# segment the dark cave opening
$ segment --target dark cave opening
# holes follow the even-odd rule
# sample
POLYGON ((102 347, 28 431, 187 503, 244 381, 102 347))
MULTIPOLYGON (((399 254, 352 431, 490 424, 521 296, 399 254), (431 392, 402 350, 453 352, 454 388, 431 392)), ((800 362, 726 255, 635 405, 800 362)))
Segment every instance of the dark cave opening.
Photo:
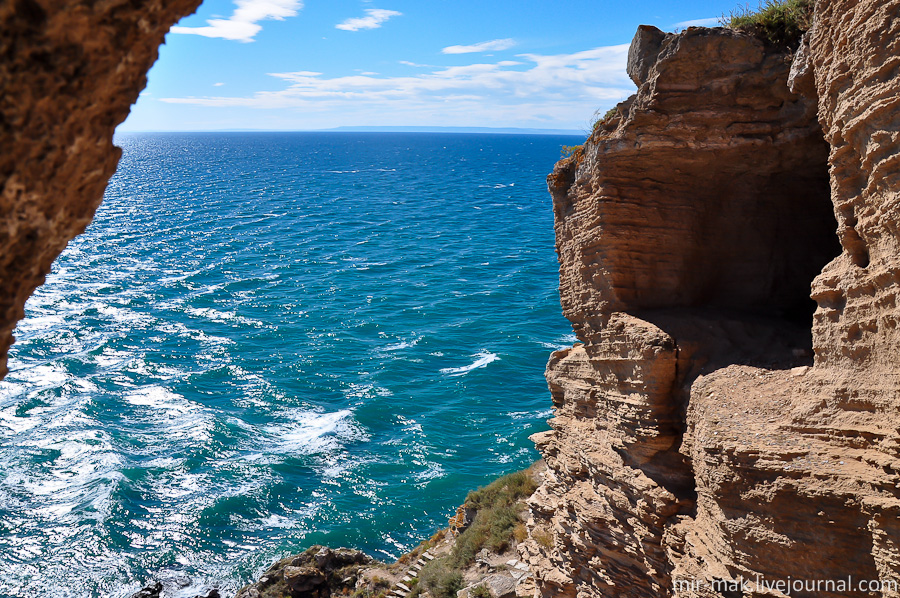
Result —
POLYGON ((686 156, 671 163, 671 194, 653 207, 659 222, 674 224, 647 228, 646 253, 638 259, 627 256, 622 278, 612 281, 633 314, 656 324, 674 337, 680 347, 689 346, 710 354, 710 360, 733 363, 755 362, 769 367, 782 360, 777 344, 791 353, 802 350, 812 355, 811 327, 816 304, 810 297, 812 280, 841 252, 831 197, 827 158, 830 148, 818 132, 792 144, 762 145, 749 150, 745 147, 686 156), (629 274, 642 269, 648 274, 640 278, 629 274), (735 351, 723 351, 723 345, 735 345, 735 351))

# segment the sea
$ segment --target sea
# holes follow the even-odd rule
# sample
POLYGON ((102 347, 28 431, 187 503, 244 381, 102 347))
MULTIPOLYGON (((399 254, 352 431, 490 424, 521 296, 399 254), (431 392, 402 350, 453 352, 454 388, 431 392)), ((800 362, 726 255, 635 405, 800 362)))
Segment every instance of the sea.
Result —
POLYGON ((154 579, 163 582, 166 596, 190 598, 215 586, 226 597, 282 557, 318 544, 356 547, 390 561, 446 525, 469 491, 540 458, 528 437, 547 428, 551 402, 542 371, 551 352, 575 341, 560 309, 551 201, 544 182, 563 146, 581 142, 569 136, 402 133, 137 133, 116 135, 124 154, 93 222, 57 259, 45 284, 29 299, 9 359, 10 374, 0 382, 0 597, 127 597, 154 579))

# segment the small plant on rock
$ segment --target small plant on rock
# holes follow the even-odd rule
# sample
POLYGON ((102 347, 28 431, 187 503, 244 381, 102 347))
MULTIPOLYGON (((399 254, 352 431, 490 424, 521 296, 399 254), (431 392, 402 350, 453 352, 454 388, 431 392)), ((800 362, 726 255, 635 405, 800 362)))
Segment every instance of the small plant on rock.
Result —
POLYGON ((599 127, 600 127, 618 114, 618 107, 613 107, 605 112, 601 118, 599 111, 595 112, 594 119, 591 127, 592 131, 596 132, 599 127))
POLYGON ((425 586, 434 598, 456 598, 457 593, 463 586, 463 578, 461 573, 450 565, 448 557, 441 557, 433 560, 423 567, 419 574, 420 583, 425 586))
POLYGON ((470 593, 470 598, 492 598, 489 590, 483 585, 479 585, 472 589, 470 593))
POLYGON ((579 151, 583 149, 583 145, 563 145, 561 149, 561 157, 566 158, 576 154, 579 151))
POLYGON ((754 34, 770 44, 782 48, 792 50, 797 48, 803 34, 810 28, 813 14, 814 0, 763 0, 756 11, 750 9, 748 5, 736 9, 720 18, 720 24, 729 28, 754 34))

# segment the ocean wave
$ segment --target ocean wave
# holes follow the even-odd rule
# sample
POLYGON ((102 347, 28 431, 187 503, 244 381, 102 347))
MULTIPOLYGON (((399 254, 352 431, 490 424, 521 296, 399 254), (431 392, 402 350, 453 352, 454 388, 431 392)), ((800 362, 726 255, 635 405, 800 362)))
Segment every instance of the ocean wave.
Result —
POLYGON ((441 464, 434 462, 428 462, 425 470, 415 473, 412 477, 419 487, 423 484, 433 480, 442 478, 446 476, 446 470, 441 464))
POLYGON ((297 412, 286 415, 294 421, 282 423, 273 423, 264 428, 263 442, 265 446, 261 447, 263 454, 288 454, 309 455, 321 453, 333 452, 341 447, 346 442, 365 439, 366 435, 352 419, 352 410, 346 409, 330 413, 308 412, 297 412))
POLYGON ((475 369, 482 368, 495 361, 500 359, 498 355, 490 352, 482 351, 472 357, 478 357, 475 361, 469 365, 455 368, 445 368, 440 370, 440 373, 452 376, 461 376, 466 374, 475 369))
MULTIPOLYGON (((202 405, 188 400, 180 395, 160 386, 152 385, 132 390, 123 397, 126 402, 139 408, 139 413, 154 423, 154 430, 151 434, 144 431, 135 431, 136 435, 144 438, 159 437, 170 441, 176 439, 204 443, 209 442, 215 418, 202 405)), ((150 443, 156 446, 156 441, 150 443)))
POLYGON ((542 347, 556 351, 571 348, 574 343, 578 342, 577 336, 574 334, 567 334, 552 342, 541 342, 539 343, 542 347))
POLYGON ((396 351, 416 346, 420 338, 416 338, 409 341, 404 341, 388 345, 380 349, 382 351, 389 352, 396 351))
POLYGON ((229 323, 234 322, 248 326, 263 327, 264 323, 262 321, 241 316, 235 312, 231 311, 224 312, 210 308, 186 308, 183 312, 193 316, 205 318, 211 321, 221 323, 229 323))

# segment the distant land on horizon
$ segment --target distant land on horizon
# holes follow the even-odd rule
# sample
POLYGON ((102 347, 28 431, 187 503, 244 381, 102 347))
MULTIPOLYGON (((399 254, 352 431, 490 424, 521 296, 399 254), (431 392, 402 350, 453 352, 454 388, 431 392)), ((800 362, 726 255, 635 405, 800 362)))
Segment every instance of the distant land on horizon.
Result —
POLYGON ((329 129, 287 130, 265 129, 231 129, 184 131, 121 131, 116 134, 155 133, 245 133, 249 132, 262 133, 306 133, 329 132, 375 132, 420 133, 503 134, 532 135, 553 135, 586 137, 589 133, 575 129, 550 129, 526 128, 458 127, 401 126, 343 126, 329 129))
POLYGON ((322 131, 343 132, 424 132, 447 133, 481 133, 563 135, 584 136, 588 134, 584 131, 573 129, 551 129, 506 127, 502 128, 486 127, 466 127, 414 126, 345 126, 330 129, 326 129, 322 131))

